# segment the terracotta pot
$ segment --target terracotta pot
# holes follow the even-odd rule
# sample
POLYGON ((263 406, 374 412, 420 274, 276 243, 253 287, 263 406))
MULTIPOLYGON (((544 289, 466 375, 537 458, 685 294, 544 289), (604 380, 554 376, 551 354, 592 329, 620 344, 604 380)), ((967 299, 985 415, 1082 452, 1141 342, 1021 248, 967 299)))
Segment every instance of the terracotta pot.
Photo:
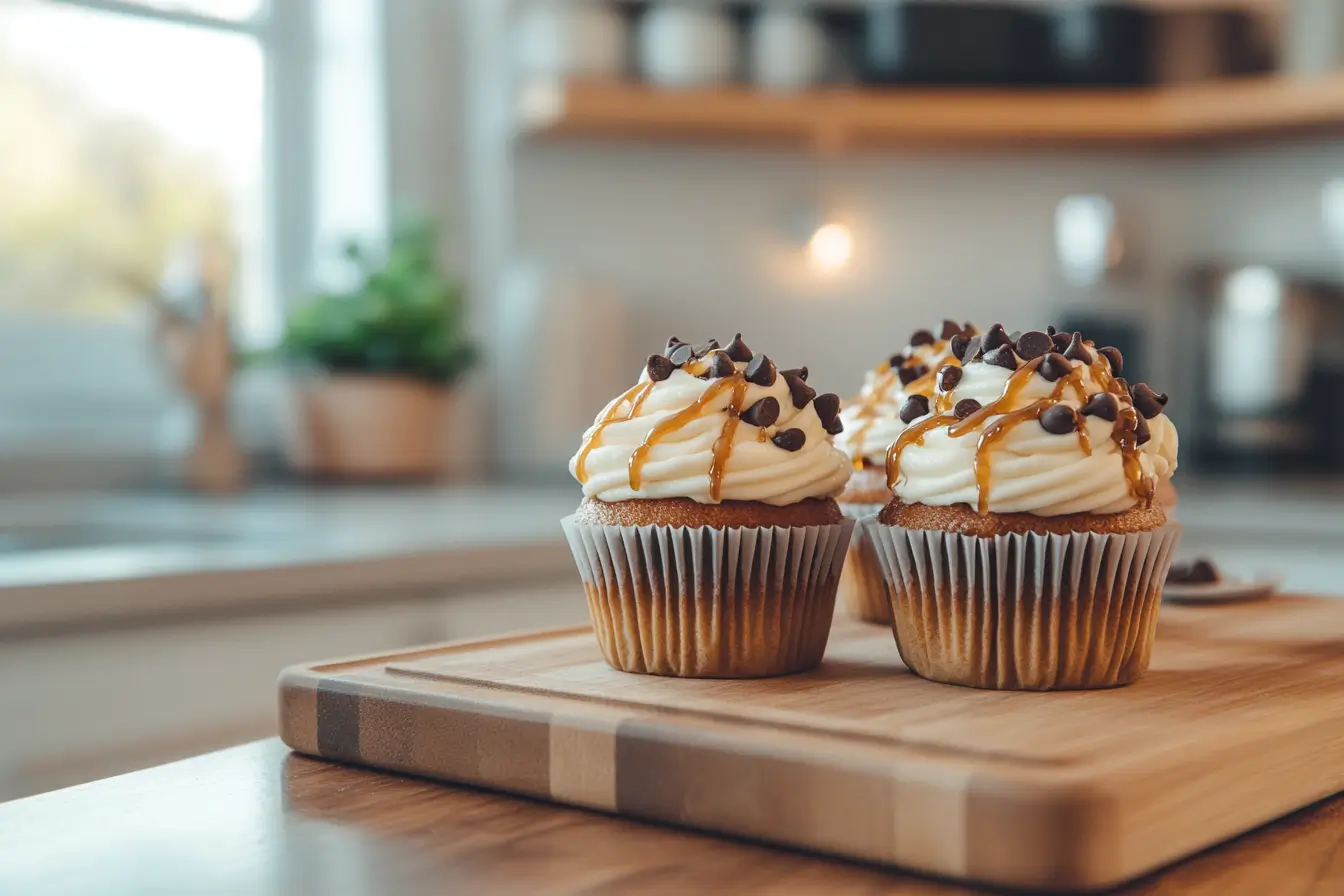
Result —
POLYGON ((287 406, 282 423, 285 452, 289 463, 302 474, 323 477, 362 479, 433 477, 443 472, 446 454, 445 433, 452 397, 451 390, 415 379, 350 375, 298 377, 291 379, 287 406))

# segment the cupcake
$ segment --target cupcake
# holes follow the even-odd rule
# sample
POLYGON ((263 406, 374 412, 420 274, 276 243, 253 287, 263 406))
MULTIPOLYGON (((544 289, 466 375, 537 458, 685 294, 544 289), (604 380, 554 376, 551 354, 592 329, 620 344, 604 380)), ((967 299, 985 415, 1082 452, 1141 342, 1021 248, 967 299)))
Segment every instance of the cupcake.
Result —
POLYGON ((808 384, 808 368, 778 370, 767 356, 750 351, 739 335, 724 349, 716 340, 698 348, 673 337, 662 354, 650 356, 637 384, 608 404, 587 431, 569 469, 583 487, 584 501, 563 525, 583 579, 596 635, 606 662, 620 671, 684 677, 756 677, 798 672, 818 665, 825 650, 840 573, 854 522, 843 517, 835 500, 852 473, 848 457, 833 444, 841 428, 837 395, 816 393, 808 384))
POLYGON ((903 660, 918 675, 937 681, 987 688, 1044 690, 1111 687, 1135 681, 1149 665, 1162 586, 1180 533, 1154 497, 1176 468, 1178 435, 1163 411, 1168 396, 1122 380, 1123 360, 1116 348, 1097 349, 1078 333, 1034 332, 1010 335, 998 324, 968 343, 958 368, 946 368, 924 413, 916 415, 888 451, 887 476, 895 497, 866 531, 876 541, 893 611, 893 628, 903 660))
POLYGON ((916 330, 907 347, 870 371, 858 396, 842 409, 843 432, 835 442, 851 459, 855 472, 839 501, 842 512, 858 521, 842 574, 840 594, 850 613, 861 620, 888 625, 892 624, 891 607, 872 541, 866 537, 862 521, 874 518, 892 497, 886 483, 885 460, 888 448, 903 431, 918 408, 927 407, 927 398, 933 394, 940 371, 946 366, 958 366, 960 355, 977 332, 971 324, 960 325, 946 319, 937 339, 930 330, 916 330), (922 396, 924 403, 906 404, 910 396, 922 396))

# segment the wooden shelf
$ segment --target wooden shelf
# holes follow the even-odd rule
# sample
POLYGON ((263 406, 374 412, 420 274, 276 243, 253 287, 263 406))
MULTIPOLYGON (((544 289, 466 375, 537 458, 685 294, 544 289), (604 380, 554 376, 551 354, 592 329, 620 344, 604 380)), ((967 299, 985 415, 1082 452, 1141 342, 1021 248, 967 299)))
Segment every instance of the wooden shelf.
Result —
POLYGON ((1155 89, 1053 91, 902 88, 821 90, 795 94, 769 94, 743 88, 667 91, 632 84, 584 83, 526 89, 519 103, 524 131, 539 137, 580 136, 735 143, 774 143, 830 151, 909 145, 983 146, 1181 144, 1336 130, 1344 132, 1344 77, 1343 73, 1304 81, 1285 78, 1246 79, 1155 89))

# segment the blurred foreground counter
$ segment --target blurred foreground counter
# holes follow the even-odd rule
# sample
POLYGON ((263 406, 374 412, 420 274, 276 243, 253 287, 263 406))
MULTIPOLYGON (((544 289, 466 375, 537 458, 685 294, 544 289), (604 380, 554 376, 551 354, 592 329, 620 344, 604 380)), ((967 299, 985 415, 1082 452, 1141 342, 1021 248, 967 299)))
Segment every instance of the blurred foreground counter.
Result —
MULTIPOLYGON (((984 891, 781 849, 664 828, 482 791, 366 771, 292 755, 274 739, 0 806, 0 893, 154 893, 285 894, 522 893, 848 893, 947 896, 984 891)), ((1297 896, 1333 896, 1344 891, 1344 799, 1335 797, 1116 891, 1150 896, 1291 893, 1297 896)))

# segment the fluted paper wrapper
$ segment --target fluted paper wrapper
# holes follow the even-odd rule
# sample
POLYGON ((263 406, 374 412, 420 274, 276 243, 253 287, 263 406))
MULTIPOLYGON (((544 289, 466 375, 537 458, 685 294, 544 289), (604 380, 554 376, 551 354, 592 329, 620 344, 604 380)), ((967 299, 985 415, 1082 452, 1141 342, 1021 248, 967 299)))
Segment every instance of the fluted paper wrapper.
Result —
POLYGON ((848 519, 828 526, 737 528, 596 525, 578 522, 571 516, 561 522, 583 579, 597 641, 608 664, 621 671, 683 677, 714 678, 763 677, 807 670, 819 664, 826 648, 840 575, 854 522, 848 519))
POLYGON ((1153 531, 1127 534, 1007 534, 984 538, 939 531, 909 530, 873 522, 865 524, 890 587, 896 641, 905 664, 916 674, 935 681, 993 689, 1050 690, 1117 687, 1135 681, 1149 666, 1162 587, 1180 537, 1180 524, 1170 523, 1153 531))
POLYGON ((839 587, 839 598, 849 614, 863 621, 886 625, 892 625, 892 613, 885 580, 878 558, 876 549, 864 523, 873 520, 885 505, 878 503, 851 503, 839 502, 840 507, 845 516, 856 521, 853 535, 848 548, 839 587))

